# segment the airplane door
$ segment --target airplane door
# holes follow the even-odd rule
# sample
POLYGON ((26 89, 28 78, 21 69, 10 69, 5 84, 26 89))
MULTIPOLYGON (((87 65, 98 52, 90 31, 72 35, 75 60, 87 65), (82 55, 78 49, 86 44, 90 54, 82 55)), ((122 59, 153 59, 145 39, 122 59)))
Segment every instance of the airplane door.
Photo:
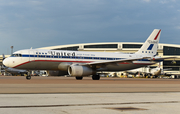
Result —
POLYGON ((29 61, 34 61, 35 59, 35 54, 36 56, 35 51, 29 51, 29 61))

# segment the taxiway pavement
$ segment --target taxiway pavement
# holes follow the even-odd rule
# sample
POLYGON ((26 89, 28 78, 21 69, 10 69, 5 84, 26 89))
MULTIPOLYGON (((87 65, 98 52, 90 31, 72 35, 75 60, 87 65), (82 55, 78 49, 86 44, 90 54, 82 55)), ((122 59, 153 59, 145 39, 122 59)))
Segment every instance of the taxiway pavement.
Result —
POLYGON ((0 76, 0 113, 3 114, 42 114, 40 113, 47 114, 58 114, 77 114, 81 113, 86 114, 97 114, 101 113, 106 114, 120 114, 118 113, 127 114, 153 114, 151 113, 158 114, 180 113, 180 79, 149 79, 109 78, 101 78, 101 80, 93 80, 89 77, 86 77, 82 80, 77 80, 73 77, 34 77, 30 80, 26 80, 25 77, 17 76, 0 76))
POLYGON ((21 93, 25 93, 23 94, 30 93, 112 93, 133 92, 180 92, 180 79, 150 79, 120 78, 102 78, 99 80, 93 80, 89 77, 86 77, 82 80, 77 80, 73 77, 34 77, 33 76, 31 80, 26 80, 25 77, 18 76, 12 77, 14 76, 0 76, 0 93, 17 93, 15 94, 21 93))

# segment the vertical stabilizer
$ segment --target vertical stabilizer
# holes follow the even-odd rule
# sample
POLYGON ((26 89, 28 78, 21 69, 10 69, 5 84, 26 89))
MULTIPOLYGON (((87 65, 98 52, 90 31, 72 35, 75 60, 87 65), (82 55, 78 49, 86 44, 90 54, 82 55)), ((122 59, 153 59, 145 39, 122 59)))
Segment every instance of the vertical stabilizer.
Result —
POLYGON ((138 54, 144 54, 152 56, 155 56, 157 52, 158 45, 160 37, 161 31, 161 29, 154 29, 153 31, 145 42, 142 46, 138 51, 138 52, 135 53, 138 54))
POLYGON ((5 55, 3 54, 2 53, 3 59, 4 60, 5 59, 5 55))

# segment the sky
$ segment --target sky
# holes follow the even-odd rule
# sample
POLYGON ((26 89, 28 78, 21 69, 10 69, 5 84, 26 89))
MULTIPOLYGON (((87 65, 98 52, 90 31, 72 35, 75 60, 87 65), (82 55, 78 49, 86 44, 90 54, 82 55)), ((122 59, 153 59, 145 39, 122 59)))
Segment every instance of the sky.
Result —
POLYGON ((180 44, 180 0, 0 0, 0 54, 11 54, 11 46, 14 46, 13 51, 24 49, 37 48, 51 46, 71 44, 88 43, 111 42, 144 42, 154 29, 162 29, 160 43, 176 44, 180 44))

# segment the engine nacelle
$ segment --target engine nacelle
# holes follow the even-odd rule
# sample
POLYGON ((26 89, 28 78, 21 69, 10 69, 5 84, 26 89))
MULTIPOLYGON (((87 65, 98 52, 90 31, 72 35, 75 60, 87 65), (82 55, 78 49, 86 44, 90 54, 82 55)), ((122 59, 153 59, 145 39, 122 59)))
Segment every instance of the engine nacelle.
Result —
POLYGON ((66 71, 67 73, 68 67, 73 63, 69 62, 63 62, 58 65, 58 69, 62 71, 66 71))
POLYGON ((92 68, 85 66, 72 65, 68 67, 68 72, 70 76, 88 76, 94 74, 94 70, 93 72, 92 68))

